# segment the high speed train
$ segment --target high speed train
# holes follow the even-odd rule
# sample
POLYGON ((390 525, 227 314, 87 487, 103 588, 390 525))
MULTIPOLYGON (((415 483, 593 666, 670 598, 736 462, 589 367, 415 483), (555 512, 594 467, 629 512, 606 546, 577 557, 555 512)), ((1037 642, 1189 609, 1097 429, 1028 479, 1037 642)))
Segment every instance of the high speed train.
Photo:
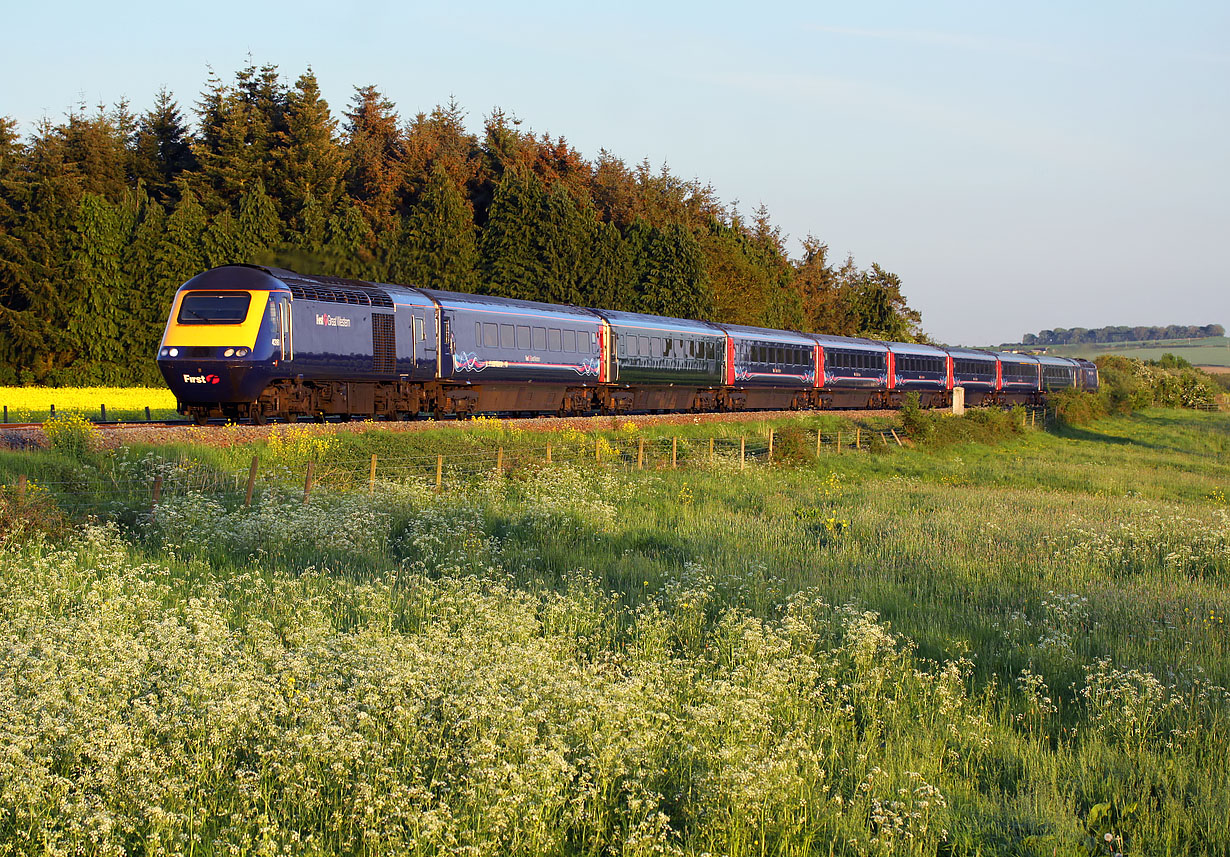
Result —
POLYGON ((177 398, 180 412, 202 422, 215 417, 263 423, 270 419, 379 417, 389 419, 488 413, 557 414, 897 407, 913 392, 925 407, 947 407, 957 386, 971 405, 1034 403, 1056 389, 1097 390, 1097 368, 1089 361, 824 335, 528 301, 300 274, 272 267, 229 265, 208 270, 183 284, 176 293, 157 356, 160 371, 177 398))

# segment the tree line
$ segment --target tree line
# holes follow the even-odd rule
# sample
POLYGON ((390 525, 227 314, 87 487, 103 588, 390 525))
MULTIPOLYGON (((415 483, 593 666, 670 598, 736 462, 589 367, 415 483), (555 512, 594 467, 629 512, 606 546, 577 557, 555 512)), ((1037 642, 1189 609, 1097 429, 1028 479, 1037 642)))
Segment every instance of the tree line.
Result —
POLYGON ((74 107, 60 124, 44 121, 24 140, 12 119, 0 118, 0 383, 129 383, 157 381, 153 356, 175 288, 209 266, 241 262, 275 265, 309 273, 772 327, 904 339, 920 336, 919 316, 903 299, 900 278, 876 264, 860 269, 851 257, 837 265, 822 241, 808 235, 801 258, 792 258, 763 205, 748 217, 720 201, 712 187, 642 163, 630 166, 607 150, 587 160, 564 139, 524 131, 519 120, 497 108, 484 118, 482 134, 466 131, 464 110, 453 100, 403 122, 395 106, 373 86, 357 87, 341 119, 335 118, 310 68, 289 85, 274 66, 249 64, 228 81, 211 74, 195 105, 193 125, 170 92, 159 91, 150 110, 136 114, 125 101, 111 108, 74 107))
POLYGON ((1142 341, 1153 341, 1224 336, 1224 327, 1218 323, 1201 326, 1173 325, 1164 326, 1109 326, 1093 329, 1082 328, 1043 330, 1036 334, 1028 333, 1023 336, 1021 344, 1028 346, 1062 345, 1092 343, 1112 343, 1142 341))

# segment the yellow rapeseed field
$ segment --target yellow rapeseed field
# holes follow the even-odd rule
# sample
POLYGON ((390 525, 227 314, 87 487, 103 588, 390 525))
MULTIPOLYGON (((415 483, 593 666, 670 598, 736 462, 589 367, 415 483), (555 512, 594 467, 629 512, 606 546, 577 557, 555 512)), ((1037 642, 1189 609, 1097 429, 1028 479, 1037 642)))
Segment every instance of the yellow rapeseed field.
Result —
POLYGON ((0 407, 8 407, 8 422, 41 422, 48 418, 53 405, 57 413, 72 413, 96 419, 101 416, 101 407, 105 405, 108 419, 144 417, 144 409, 149 406, 153 419, 174 417, 176 401, 172 392, 164 387, 82 387, 78 388, 20 387, 0 387, 0 407))

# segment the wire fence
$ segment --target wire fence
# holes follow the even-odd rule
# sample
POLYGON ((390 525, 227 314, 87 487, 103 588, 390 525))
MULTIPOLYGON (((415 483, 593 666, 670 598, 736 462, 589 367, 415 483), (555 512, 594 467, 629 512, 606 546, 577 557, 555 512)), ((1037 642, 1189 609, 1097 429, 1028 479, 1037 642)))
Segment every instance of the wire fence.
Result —
POLYGON ((381 490, 395 484, 410 484, 439 493, 467 488, 484 479, 511 475, 528 468, 558 465, 619 470, 624 472, 711 468, 734 472, 781 462, 800 462, 822 456, 880 451, 904 445, 901 430, 860 428, 829 432, 787 431, 737 437, 620 437, 588 436, 578 440, 520 440, 484 449, 350 458, 296 456, 273 462, 254 456, 245 471, 227 470, 190 456, 167 459, 150 456, 139 461, 118 463, 112 471, 65 474, 53 471, 20 475, 3 489, 23 495, 46 491, 66 512, 87 513, 152 507, 173 497, 194 494, 205 495, 228 506, 254 506, 271 497, 301 496, 306 504, 322 492, 364 492, 378 497, 381 490))

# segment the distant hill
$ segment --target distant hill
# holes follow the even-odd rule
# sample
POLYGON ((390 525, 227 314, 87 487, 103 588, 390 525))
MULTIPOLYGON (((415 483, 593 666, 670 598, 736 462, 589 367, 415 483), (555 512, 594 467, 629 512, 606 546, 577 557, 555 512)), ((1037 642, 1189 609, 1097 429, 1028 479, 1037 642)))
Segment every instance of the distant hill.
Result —
POLYGON ((1146 360, 1157 360, 1167 353, 1182 357, 1194 365, 1207 366, 1230 367, 1230 338, 1222 335, 1196 338, 1172 340, 1153 340, 1111 343, 1085 343, 1073 345, 1032 346, 1029 350, 1059 356, 1093 359, 1103 354, 1116 354, 1146 360))
POLYGON ((1027 347, 1093 344, 1119 344, 1141 342, 1182 340, 1224 336, 1226 332, 1221 324, 1208 324, 1203 326, 1195 325, 1142 326, 1132 327, 1121 325, 1089 329, 1077 327, 1070 329, 1060 328, 1043 330, 1036 334, 1026 332, 1020 342, 1027 347))

